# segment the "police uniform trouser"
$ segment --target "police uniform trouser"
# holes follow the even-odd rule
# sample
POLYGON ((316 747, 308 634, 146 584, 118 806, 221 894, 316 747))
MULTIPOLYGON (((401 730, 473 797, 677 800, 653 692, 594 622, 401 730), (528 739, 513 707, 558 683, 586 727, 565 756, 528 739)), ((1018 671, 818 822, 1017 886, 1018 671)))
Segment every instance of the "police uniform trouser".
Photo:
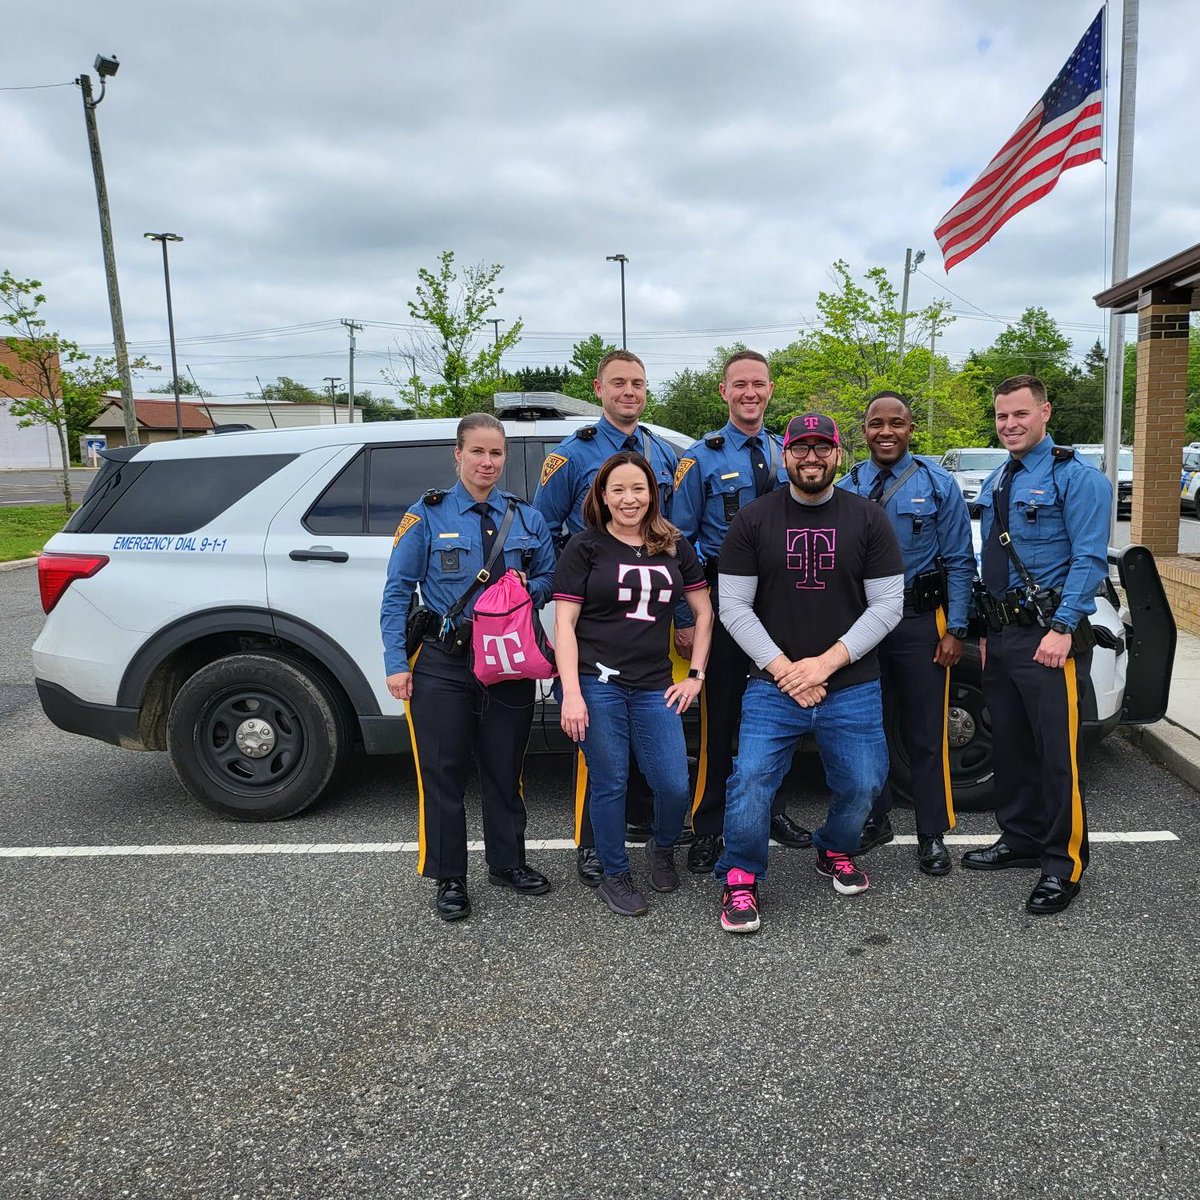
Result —
MULTIPOLYGON (((574 834, 577 847, 595 849, 595 841, 590 815, 591 792, 586 761, 582 750, 576 750, 574 764, 575 827, 574 834)), ((648 783, 636 759, 631 745, 626 791, 626 819, 628 823, 647 826, 653 825, 654 816, 653 797, 648 783)))
POLYGON ((406 706, 418 783, 419 817, 417 870, 423 875, 440 879, 467 875, 467 839, 464 794, 473 763, 478 763, 486 862, 491 870, 507 870, 524 864, 526 815, 521 789, 523 759, 532 724, 535 682, 526 679, 482 687, 471 672, 467 658, 448 655, 436 642, 424 643, 413 666, 413 696, 406 706))
POLYGON ((1032 658, 1046 631, 1039 626, 1008 626, 1000 632, 989 631, 983 680, 985 697, 992 721, 995 762, 996 818, 1004 841, 1017 855, 1041 856, 1043 874, 1077 882, 1088 864, 1089 852, 1081 768, 1080 716, 1082 691, 1090 674, 1091 651, 1068 660, 1064 669, 1046 668, 1032 658))
MULTIPOLYGON (((910 765, 910 789, 914 805, 917 831, 919 835, 940 837, 955 825, 950 773, 947 726, 950 670, 934 663, 934 654, 946 627, 944 609, 918 614, 907 607, 902 621, 877 647, 886 727, 897 730, 910 765)), ((894 801, 891 785, 886 783, 873 807, 871 817, 880 817, 891 811, 894 801)))
MULTIPOLYGON (((697 774, 692 806, 692 827, 697 836, 720 836, 723 829, 727 786, 733 767, 734 748, 740 721, 742 700, 753 665, 717 617, 714 622, 712 640, 705 681, 699 697, 700 735, 697 774)), ((778 815, 787 811, 782 787, 773 798, 771 815, 778 815)), ((717 595, 714 586, 710 594, 716 615, 717 595)))

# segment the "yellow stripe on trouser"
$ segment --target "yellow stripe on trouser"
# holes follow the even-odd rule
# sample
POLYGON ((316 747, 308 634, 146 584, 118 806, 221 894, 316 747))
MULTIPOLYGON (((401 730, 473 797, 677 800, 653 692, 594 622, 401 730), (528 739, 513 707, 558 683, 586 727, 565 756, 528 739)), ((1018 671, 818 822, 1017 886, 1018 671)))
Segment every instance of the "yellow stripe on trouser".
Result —
MULTIPOLYGON (((418 790, 418 851, 417 870, 418 874, 423 874, 426 857, 425 808, 425 795, 416 733, 413 722, 410 701, 405 703, 405 715, 409 730, 418 790)), ((409 663, 410 672, 414 667, 423 647, 419 647, 409 663)))
MULTIPOLYGON (((953 829, 956 825, 956 817, 954 811, 948 741, 949 695, 950 683, 950 668, 944 668, 944 689, 941 727, 943 780, 946 809, 947 829, 953 829)), ((936 624, 939 640, 945 636, 948 627, 945 609, 940 605, 936 611, 936 624)))
POLYGON ((709 718, 708 705, 709 685, 706 681, 702 686, 699 699, 700 715, 700 740, 698 754, 697 777, 691 812, 694 817, 705 793, 707 777, 708 736, 709 718))
POLYGON ((587 788, 588 774, 585 756, 581 749, 577 749, 575 805, 575 830, 574 835, 576 846, 580 845, 581 841, 584 804, 587 788))
POLYGON ((1071 882, 1078 882, 1081 877, 1083 868, 1080 852, 1084 829, 1083 808, 1078 771, 1078 691, 1075 658, 1069 658, 1063 668, 1067 694, 1069 746, 1071 779, 1071 830, 1068 846, 1068 855, 1072 863, 1071 882))

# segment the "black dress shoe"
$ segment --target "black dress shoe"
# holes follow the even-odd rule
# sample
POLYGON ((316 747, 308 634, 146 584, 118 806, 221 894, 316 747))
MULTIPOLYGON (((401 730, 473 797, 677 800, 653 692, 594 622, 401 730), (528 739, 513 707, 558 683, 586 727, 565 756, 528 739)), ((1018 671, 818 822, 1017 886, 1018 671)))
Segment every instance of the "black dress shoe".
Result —
POLYGON ((893 842, 895 835, 888 814, 876 817, 869 817, 864 824, 860 840, 859 853, 863 853, 877 846, 893 842))
POLYGON ((633 843, 646 843, 652 835, 653 831, 652 823, 626 822, 626 841, 633 843))
POLYGON ((551 890, 551 884, 545 876, 525 863, 515 868, 499 870, 489 869, 489 880, 493 885, 505 886, 524 894, 535 895, 545 894, 551 890))
POLYGON ((1052 915, 1066 910, 1079 891, 1079 884, 1053 876, 1042 875, 1026 903, 1027 911, 1034 915, 1052 915))
POLYGON ((974 870, 996 870, 1010 868, 1021 868, 1040 867, 1041 858, 1019 854, 1010 848, 1002 839, 992 845, 983 849, 968 852, 963 855, 961 863, 964 868, 974 870))
POLYGON ((468 917, 472 909, 466 887, 465 878, 458 877, 438 880, 435 908, 438 916, 444 920, 450 921, 468 917))
POLYGON ((598 887, 604 878, 604 872, 595 849, 590 847, 579 847, 577 851, 576 868, 581 881, 589 887, 598 887))
POLYGON ((712 873, 720 854, 722 842, 720 835, 697 834, 688 850, 687 863, 689 871, 700 874, 712 873))
POLYGON ((951 860, 941 836, 929 836, 918 834, 918 859, 920 871, 931 876, 943 876, 951 872, 951 860))
POLYGON ((770 817, 770 837, 776 842, 786 847, 800 849, 810 848, 812 844, 812 836, 810 831, 793 821, 785 812, 770 817))

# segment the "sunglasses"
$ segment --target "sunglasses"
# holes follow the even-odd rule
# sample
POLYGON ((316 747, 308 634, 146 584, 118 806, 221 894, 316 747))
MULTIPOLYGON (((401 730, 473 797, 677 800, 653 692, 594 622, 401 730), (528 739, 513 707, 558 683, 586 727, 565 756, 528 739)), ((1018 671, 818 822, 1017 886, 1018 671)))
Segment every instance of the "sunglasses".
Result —
POLYGON ((797 459, 803 459, 811 455, 822 460, 829 459, 835 448, 831 443, 825 442, 812 443, 794 442, 787 447, 787 452, 797 459))

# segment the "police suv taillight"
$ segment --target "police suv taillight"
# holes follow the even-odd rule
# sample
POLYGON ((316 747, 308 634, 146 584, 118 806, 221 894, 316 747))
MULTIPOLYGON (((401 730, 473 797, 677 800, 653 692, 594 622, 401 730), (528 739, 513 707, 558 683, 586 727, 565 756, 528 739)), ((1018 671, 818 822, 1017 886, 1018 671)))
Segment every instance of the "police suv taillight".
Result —
POLYGON ((76 580, 92 577, 110 561, 107 555, 101 555, 60 552, 44 552, 38 557, 37 566, 39 587, 42 606, 45 613, 49 614, 56 605, 69 585, 76 580))

